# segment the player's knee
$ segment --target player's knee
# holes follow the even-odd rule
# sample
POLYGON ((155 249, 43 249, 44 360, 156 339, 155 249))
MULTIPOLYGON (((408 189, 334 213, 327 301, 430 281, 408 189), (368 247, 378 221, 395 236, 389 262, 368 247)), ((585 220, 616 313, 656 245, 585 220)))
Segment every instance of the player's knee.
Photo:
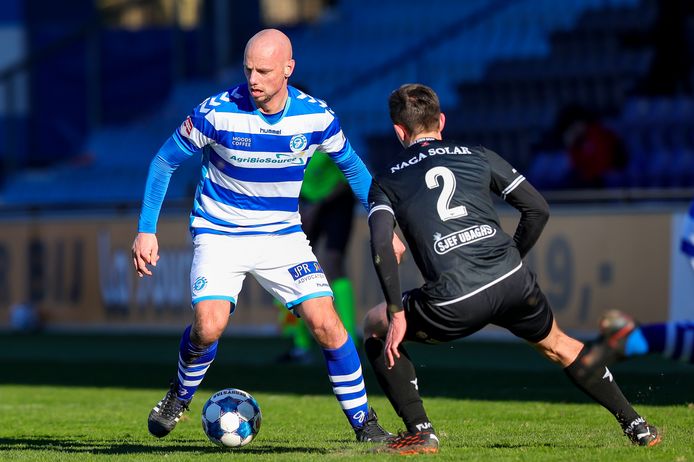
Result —
POLYGON ((308 324, 317 342, 324 348, 339 348, 346 341, 347 335, 346 331, 338 316, 325 316, 317 319, 314 319, 312 323, 308 324))
POLYGON ((388 321, 385 312, 385 303, 382 303, 368 311, 364 318, 363 324, 364 334, 364 338, 366 339, 374 336, 381 337, 386 335, 388 328, 388 321))
POLYGON ((193 324, 193 327, 191 333, 192 339, 194 343, 200 346, 207 346, 218 340, 226 326, 226 320, 223 321, 213 316, 198 317, 193 324))

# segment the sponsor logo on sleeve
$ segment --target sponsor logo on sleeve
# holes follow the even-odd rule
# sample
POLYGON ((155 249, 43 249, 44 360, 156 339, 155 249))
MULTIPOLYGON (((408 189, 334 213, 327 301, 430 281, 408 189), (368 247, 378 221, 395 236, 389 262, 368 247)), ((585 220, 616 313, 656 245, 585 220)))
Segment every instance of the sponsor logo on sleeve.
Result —
POLYGON ((190 116, 188 116, 183 123, 180 128, 181 132, 184 136, 189 137, 193 129, 193 125, 192 120, 190 116))

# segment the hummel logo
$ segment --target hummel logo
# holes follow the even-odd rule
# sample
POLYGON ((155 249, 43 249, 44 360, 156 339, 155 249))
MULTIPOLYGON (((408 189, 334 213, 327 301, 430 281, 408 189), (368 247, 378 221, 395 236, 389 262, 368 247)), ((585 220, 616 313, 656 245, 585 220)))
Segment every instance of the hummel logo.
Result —
POLYGON ((609 381, 612 382, 613 382, 613 377, 611 373, 607 367, 605 367, 605 373, 602 377, 602 379, 609 378, 609 381))
POLYGON ((416 377, 414 380, 410 381, 414 386, 417 391, 418 389, 418 380, 416 377))

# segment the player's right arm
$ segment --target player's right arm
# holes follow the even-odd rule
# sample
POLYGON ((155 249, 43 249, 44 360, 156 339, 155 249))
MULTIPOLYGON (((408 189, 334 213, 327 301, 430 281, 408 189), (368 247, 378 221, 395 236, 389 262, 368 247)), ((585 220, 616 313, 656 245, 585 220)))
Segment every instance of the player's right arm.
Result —
POLYGON ((172 175, 181 163, 198 153, 206 145, 211 143, 214 138, 214 128, 201 111, 201 107, 206 110, 205 101, 193 111, 176 131, 165 142, 151 161, 145 186, 145 191, 138 223, 138 231, 131 249, 134 267, 140 277, 153 275, 148 265, 155 266, 159 258, 158 251, 158 242, 156 236, 156 227, 163 202, 172 175))
POLYGON ((389 369, 394 366, 395 358, 399 358, 399 344, 403 341, 407 326, 402 301, 398 267, 398 258, 393 245, 395 220, 394 213, 389 201, 383 190, 373 181, 369 193, 370 209, 368 219, 371 238, 371 249, 374 266, 386 300, 386 305, 389 312, 389 327, 384 348, 386 365, 389 369))

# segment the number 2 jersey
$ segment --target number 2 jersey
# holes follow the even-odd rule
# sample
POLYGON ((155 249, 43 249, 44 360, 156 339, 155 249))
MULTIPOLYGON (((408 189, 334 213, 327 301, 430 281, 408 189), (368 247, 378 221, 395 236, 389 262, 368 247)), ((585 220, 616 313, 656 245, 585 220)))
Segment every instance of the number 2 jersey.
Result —
MULTIPOLYGON (((434 305, 444 305, 462 300, 479 292, 509 276, 522 267, 522 256, 535 242, 546 222, 546 202, 524 177, 496 153, 480 146, 473 147, 449 141, 426 139, 416 142, 385 164, 384 168, 374 173, 369 195, 370 217, 380 209, 393 214, 403 234, 416 263, 426 281, 422 289, 434 305), (524 213, 514 238, 503 232, 492 198, 491 191, 524 213)), ((392 281, 392 276, 379 274, 381 281, 392 281)))

